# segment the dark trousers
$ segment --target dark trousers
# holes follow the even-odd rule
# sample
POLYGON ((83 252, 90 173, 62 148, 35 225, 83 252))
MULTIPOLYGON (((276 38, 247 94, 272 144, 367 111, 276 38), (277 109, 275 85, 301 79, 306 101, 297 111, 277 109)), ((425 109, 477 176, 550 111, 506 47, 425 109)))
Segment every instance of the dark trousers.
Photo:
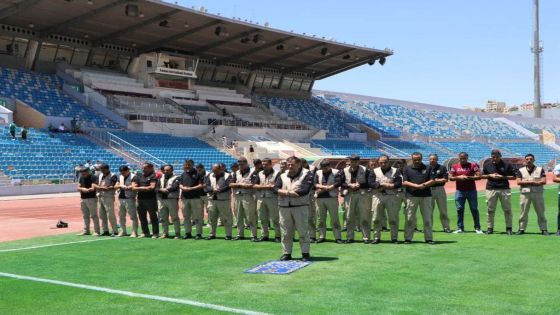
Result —
POLYGON ((159 234, 159 222, 157 214, 157 199, 138 199, 137 211, 141 226, 142 231, 145 236, 149 236, 150 234, 147 218, 149 212, 150 221, 152 226, 152 230, 153 234, 159 234))
POLYGON ((15 139, 15 132, 10 131, 10 134, 13 139, 15 139))
POLYGON ((560 193, 559 191, 558 198, 558 214, 557 221, 558 227, 558 231, 560 231, 560 193))
POLYGON ((480 217, 478 209, 477 190, 471 191, 456 191, 455 196, 455 202, 458 214, 457 225, 459 229, 464 230, 464 212, 466 201, 468 201, 469 206, 472 216, 473 216, 474 226, 475 229, 481 229, 480 221, 480 217))

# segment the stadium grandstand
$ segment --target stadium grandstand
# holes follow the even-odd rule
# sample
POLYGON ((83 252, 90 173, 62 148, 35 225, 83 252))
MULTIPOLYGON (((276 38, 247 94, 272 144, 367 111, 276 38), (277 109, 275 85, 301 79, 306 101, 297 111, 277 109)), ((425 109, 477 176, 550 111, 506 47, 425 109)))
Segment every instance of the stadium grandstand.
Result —
POLYGON ((441 106, 326 91, 313 90, 314 82, 363 65, 384 65, 393 53, 390 49, 373 49, 275 29, 159 1, 148 0, 134 1, 105 0, 93 1, 38 1, 0 2, 0 121, 4 126, 2 130, 0 164, 2 184, 38 184, 48 182, 65 183, 74 180, 74 167, 91 159, 108 163, 114 168, 122 164, 140 165, 144 160, 160 165, 173 164, 179 173, 183 159, 191 157, 208 168, 215 162, 233 163, 237 157, 251 153, 254 158, 271 157, 281 159, 295 154, 313 160, 323 157, 344 157, 355 153, 369 159, 385 154, 395 158, 407 158, 412 152, 437 153, 441 160, 449 160, 462 151, 468 151, 473 161, 482 161, 495 148, 501 149, 507 157, 519 157, 529 152, 535 153, 539 164, 549 166, 554 164, 560 153, 557 139, 560 131, 554 121, 474 112, 441 106), (16 140, 12 140, 8 127, 12 122, 17 125, 16 140), (23 127, 29 130, 26 142, 18 139, 23 127))

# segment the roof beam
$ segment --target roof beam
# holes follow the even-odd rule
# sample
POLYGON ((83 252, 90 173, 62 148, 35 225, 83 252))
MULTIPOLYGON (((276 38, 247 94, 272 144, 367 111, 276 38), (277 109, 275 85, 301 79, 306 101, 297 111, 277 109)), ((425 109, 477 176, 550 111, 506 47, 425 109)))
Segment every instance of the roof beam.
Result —
POLYGON ((260 63, 256 64, 251 67, 251 70, 257 70, 263 67, 264 66, 272 64, 282 60, 288 59, 299 54, 315 49, 324 45, 326 44, 322 42, 320 42, 311 46, 301 49, 295 51, 284 55, 266 60, 260 63))
POLYGON ((352 48, 349 48, 351 49, 346 49, 337 53, 331 54, 324 57, 313 60, 309 62, 300 64, 289 68, 284 71, 286 72, 290 72, 295 71, 299 69, 304 69, 310 66, 318 64, 330 59, 346 54, 356 49, 352 48))
POLYGON ((358 61, 349 64, 345 66, 343 66, 333 67, 324 71, 320 73, 315 76, 315 79, 318 80, 337 74, 354 68, 362 65, 367 63, 367 62, 373 58, 374 59, 381 57, 381 56, 377 54, 375 55, 371 55, 358 60, 358 61))
POLYGON ((82 22, 97 15, 112 9, 116 7, 129 1, 130 0, 117 0, 105 5, 65 21, 51 26, 41 30, 39 32, 43 38, 48 36, 56 32, 82 22))
POLYGON ((0 10, 0 20, 1 20, 5 19, 22 11, 33 6, 41 1, 42 0, 24 0, 13 5, 0 10))
POLYGON ((173 15, 182 11, 179 9, 174 9, 170 11, 159 15, 158 15, 146 20, 144 20, 141 22, 119 30, 95 39, 93 39, 93 43, 100 44, 106 41, 116 39, 121 37, 126 34, 133 32, 142 28, 149 25, 171 17, 173 15))
POLYGON ((212 21, 186 31, 179 33, 157 41, 146 45, 138 49, 139 54, 151 51, 156 49, 167 44, 178 40, 192 34, 221 23, 220 19, 212 21))
POLYGON ((294 38, 294 36, 288 36, 283 38, 270 42, 266 44, 255 47, 252 48, 237 54, 224 58, 218 60, 216 64, 223 64, 251 55, 255 53, 266 49, 283 43, 289 40, 294 38))
POLYGON ((250 36, 253 34, 260 32, 260 30, 258 29, 251 29, 251 30, 243 32, 234 36, 230 36, 222 40, 220 40, 202 47, 194 51, 193 52, 194 55, 199 55, 207 51, 218 47, 241 38, 245 37, 250 36))

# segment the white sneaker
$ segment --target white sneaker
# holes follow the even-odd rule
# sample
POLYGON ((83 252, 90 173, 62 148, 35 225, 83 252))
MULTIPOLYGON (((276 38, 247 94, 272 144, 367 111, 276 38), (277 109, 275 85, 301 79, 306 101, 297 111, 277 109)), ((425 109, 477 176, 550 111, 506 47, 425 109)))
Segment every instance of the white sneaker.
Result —
POLYGON ((476 229, 475 232, 477 234, 484 234, 484 232, 479 229, 476 229))
POLYGON ((459 229, 455 231, 454 230, 453 234, 460 234, 465 232, 461 229, 459 229))

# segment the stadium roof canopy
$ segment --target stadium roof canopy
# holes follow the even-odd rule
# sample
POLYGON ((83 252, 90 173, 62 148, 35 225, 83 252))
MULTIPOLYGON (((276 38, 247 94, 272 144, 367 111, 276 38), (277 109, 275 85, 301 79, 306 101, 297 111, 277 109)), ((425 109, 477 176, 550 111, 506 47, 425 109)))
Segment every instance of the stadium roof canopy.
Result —
POLYGON ((241 20, 208 13, 204 9, 196 10, 175 5, 156 0, 0 0, 0 23, 25 28, 32 28, 38 38, 46 39, 55 34, 77 38, 86 38, 91 47, 99 47, 104 44, 118 45, 131 48, 137 53, 166 50, 184 53, 215 61, 218 65, 231 63, 246 66, 253 70, 268 68, 279 70, 285 73, 298 72, 308 74, 318 80, 391 55, 392 51, 388 49, 375 49, 342 43, 327 39, 283 31, 241 20))

